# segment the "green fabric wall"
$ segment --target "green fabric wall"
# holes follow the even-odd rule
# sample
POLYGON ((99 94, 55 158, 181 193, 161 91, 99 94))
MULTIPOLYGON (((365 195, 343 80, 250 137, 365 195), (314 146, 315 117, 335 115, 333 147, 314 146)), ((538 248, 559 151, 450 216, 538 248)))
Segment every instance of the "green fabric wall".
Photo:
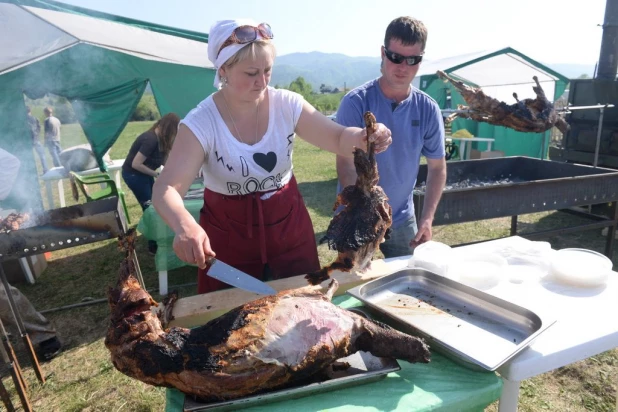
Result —
POLYGON ((4 131, 0 135, 0 146, 18 156, 22 162, 21 174, 17 186, 20 193, 12 194, 2 206, 10 205, 24 209, 23 193, 29 193, 38 199, 32 199, 33 208, 39 208, 42 204, 25 110, 24 94, 31 98, 40 98, 49 93, 65 97, 71 102, 79 122, 99 161, 104 168, 102 157, 113 144, 123 130, 140 99, 147 84, 150 80, 161 115, 174 111, 182 118, 201 101, 214 91, 214 70, 150 60, 86 44, 80 44, 19 69, 0 76, 0 123, 4 131))

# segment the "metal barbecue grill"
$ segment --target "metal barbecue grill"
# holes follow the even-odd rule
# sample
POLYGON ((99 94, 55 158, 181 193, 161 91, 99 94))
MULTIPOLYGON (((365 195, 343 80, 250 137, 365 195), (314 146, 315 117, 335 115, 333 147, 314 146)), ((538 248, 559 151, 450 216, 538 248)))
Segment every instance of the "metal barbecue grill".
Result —
MULTIPOLYGON (((126 233, 128 228, 127 221, 122 205, 117 196, 54 210, 45 211, 38 214, 30 213, 28 218, 18 229, 0 233, 0 280, 8 292, 9 286, 1 263, 10 260, 95 242, 115 238, 126 233)), ((32 410, 26 393, 27 388, 23 379, 20 368, 3 326, 0 321, 0 332, 4 332, 2 358, 10 369, 23 406, 26 411, 32 410)), ((40 369, 37 358, 11 293, 7 293, 11 308, 37 377, 44 384, 45 379, 40 369)), ((134 250, 132 256, 139 281, 145 287, 134 250)))
MULTIPOLYGON (((511 216, 511 235, 517 235, 517 215, 553 210, 564 210, 591 219, 593 223, 547 231, 523 234, 524 237, 534 237, 607 227, 606 255, 611 258, 614 237, 618 216, 616 205, 618 198, 618 171, 614 170, 524 157, 498 158, 449 162, 447 166, 447 179, 446 186, 435 214, 434 226, 511 216), (609 212, 602 215, 590 213, 573 207, 600 204, 610 204, 609 212)), ((413 197, 417 219, 421 217, 424 201, 424 184, 427 178, 427 165, 421 165, 413 197)))
POLYGON ((117 237, 126 232, 128 226, 118 198, 114 197, 101 200, 63 208, 46 211, 38 215, 33 215, 17 230, 0 233, 0 262, 13 259, 71 247, 117 237))

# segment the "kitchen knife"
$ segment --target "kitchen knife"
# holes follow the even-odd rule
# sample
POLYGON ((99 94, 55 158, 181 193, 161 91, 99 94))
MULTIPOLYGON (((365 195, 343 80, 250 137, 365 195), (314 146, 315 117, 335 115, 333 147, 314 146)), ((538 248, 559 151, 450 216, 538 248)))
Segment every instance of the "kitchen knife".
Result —
POLYGON ((260 294, 269 295, 273 295, 277 293, 277 291, 262 281, 247 274, 213 257, 212 257, 207 260, 208 267, 206 273, 209 276, 220 281, 238 288, 260 294))

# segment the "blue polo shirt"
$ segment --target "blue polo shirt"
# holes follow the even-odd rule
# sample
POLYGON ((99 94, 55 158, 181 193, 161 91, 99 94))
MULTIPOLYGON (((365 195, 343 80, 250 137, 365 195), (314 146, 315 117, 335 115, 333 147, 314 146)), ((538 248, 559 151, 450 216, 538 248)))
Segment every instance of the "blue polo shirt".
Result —
MULTIPOLYGON (((414 215, 413 190, 416 184, 421 155, 431 159, 439 159, 445 157, 445 137, 443 121, 437 102, 425 93, 413 87, 410 94, 405 100, 398 104, 384 95, 375 79, 351 91, 343 98, 337 113, 336 122, 345 126, 365 127, 362 114, 369 110, 374 114, 378 122, 384 124, 391 130, 393 143, 386 151, 376 156, 380 178, 379 184, 384 190, 389 199, 388 201, 393 210, 393 227, 397 228, 414 215)), ((338 192, 342 187, 338 186, 338 192)))

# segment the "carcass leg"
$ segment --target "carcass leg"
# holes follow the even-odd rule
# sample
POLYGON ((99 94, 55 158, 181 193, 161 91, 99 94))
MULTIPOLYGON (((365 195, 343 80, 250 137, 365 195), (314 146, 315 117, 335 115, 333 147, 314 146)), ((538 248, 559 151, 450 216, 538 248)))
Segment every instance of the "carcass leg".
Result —
POLYGON ((324 295, 329 299, 327 300, 332 300, 333 296, 337 289, 338 289, 339 285, 338 281, 336 279, 332 279, 325 294, 324 295))
POLYGON ((422 339, 404 334, 384 324, 368 320, 361 318, 361 329, 354 345, 355 349, 369 352, 378 357, 391 357, 406 360, 409 362, 420 362, 427 363, 430 359, 429 347, 422 339))

